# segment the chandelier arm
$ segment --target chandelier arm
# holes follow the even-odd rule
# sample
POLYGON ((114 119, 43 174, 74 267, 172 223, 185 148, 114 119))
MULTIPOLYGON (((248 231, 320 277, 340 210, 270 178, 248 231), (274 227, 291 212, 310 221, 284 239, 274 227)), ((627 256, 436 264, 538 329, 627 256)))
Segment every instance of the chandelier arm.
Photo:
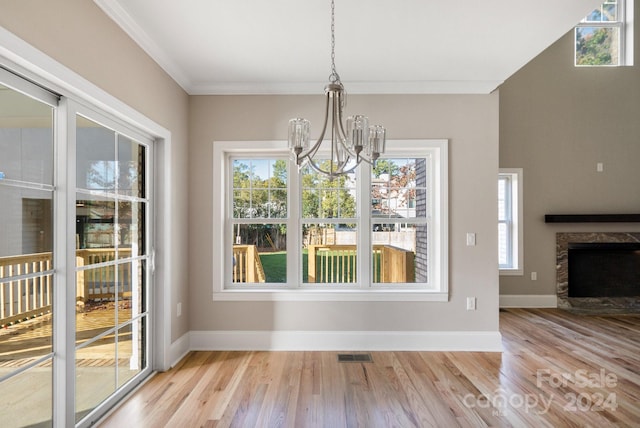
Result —
POLYGON ((331 179, 338 177, 344 174, 345 173, 341 173, 328 171, 322 168, 318 165, 317 165, 313 159, 314 158, 309 158, 309 160, 308 164, 317 172, 329 177, 331 179))
POLYGON ((376 160, 371 160, 366 157, 367 156, 358 155, 358 164, 362 161, 363 161, 373 167, 375 167, 375 164, 376 160))
POLYGON ((335 93, 333 99, 332 118, 331 129, 332 127, 331 138, 331 146, 330 169, 331 172, 340 173, 344 167, 344 163, 349 159, 343 161, 338 156, 336 152, 340 150, 338 144, 344 146, 342 137, 338 126, 340 117, 339 98, 335 93), (338 161, 334 168, 334 160, 338 161))
POLYGON ((347 148, 347 143, 346 145, 347 139, 346 134, 343 123, 343 118, 342 113, 343 115, 342 106, 342 94, 337 97, 338 110, 337 111, 337 120, 339 133, 344 147, 347 148))
POLYGON ((359 161, 352 167, 346 170, 337 171, 332 173, 323 169, 317 165, 315 163, 311 158, 308 164, 316 171, 324 175, 329 177, 331 179, 339 177, 354 172, 357 167, 358 167, 360 163, 359 161))
POLYGON ((325 135, 328 122, 329 100, 329 94, 326 95, 325 116, 324 123, 322 129, 322 131, 317 141, 305 152, 298 155, 296 159, 299 166, 302 159, 307 158, 312 162, 312 158, 316 153, 320 147, 325 135))

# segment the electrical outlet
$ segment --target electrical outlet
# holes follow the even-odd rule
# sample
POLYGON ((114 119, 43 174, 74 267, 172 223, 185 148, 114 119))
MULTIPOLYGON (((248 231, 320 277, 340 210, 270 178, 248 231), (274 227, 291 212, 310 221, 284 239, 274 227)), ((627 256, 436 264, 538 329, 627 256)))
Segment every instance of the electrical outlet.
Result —
POLYGON ((474 297, 467 297, 467 310, 476 310, 476 298, 474 297))

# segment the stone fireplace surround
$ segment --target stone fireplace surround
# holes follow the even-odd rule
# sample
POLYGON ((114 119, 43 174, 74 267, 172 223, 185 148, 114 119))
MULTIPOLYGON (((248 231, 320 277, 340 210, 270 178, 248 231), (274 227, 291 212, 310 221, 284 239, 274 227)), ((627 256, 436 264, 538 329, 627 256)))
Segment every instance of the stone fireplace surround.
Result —
POLYGON ((582 312, 599 312, 603 313, 640 312, 640 298, 630 297, 620 297, 616 298, 606 297, 573 298, 568 297, 568 248, 570 243, 640 243, 640 232, 569 232, 565 233, 559 232, 556 236, 557 302, 559 308, 567 309, 582 312))

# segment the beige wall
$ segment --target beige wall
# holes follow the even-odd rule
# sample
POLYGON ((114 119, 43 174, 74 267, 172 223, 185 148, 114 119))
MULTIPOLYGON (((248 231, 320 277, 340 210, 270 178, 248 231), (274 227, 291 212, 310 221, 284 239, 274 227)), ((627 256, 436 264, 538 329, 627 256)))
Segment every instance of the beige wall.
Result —
POLYGON ((350 96, 348 111, 367 113, 374 122, 385 123, 391 138, 446 138, 450 140, 450 231, 450 303, 275 302, 212 302, 211 258, 219 256, 212 253, 212 145, 214 140, 265 140, 286 138, 287 119, 296 116, 309 117, 316 128, 320 122, 323 100, 320 86, 317 96, 188 96, 109 19, 91 2, 83 0, 56 2, 1 0, 0 25, 171 131, 174 150, 170 154, 173 173, 169 197, 175 210, 172 226, 171 325, 173 341, 190 330, 463 330, 494 331, 498 328, 498 291, 496 211, 496 177, 498 165, 498 94, 469 96, 350 96), (466 296, 478 297, 478 311, 465 311, 466 296), (478 246, 465 246, 466 232, 477 232, 478 246), (175 305, 182 302, 183 317, 175 317, 175 305))
MULTIPOLYGON (((187 302, 188 285, 187 210, 186 172, 187 168, 187 133, 188 95, 91 1, 81 0, 48 1, 28 0, 13 1, 0 0, 0 25, 6 29, 167 129, 171 132, 172 150, 169 154, 173 174, 169 194, 159 196, 171 198, 174 209, 171 256, 172 261, 170 282, 172 302, 187 302)), ((184 316, 177 318, 172 310, 171 323, 172 342, 188 331, 188 318, 184 316)))
POLYGON ((190 98, 190 166, 189 189, 190 213, 190 330, 408 330, 413 331, 464 330, 495 331, 498 327, 497 217, 496 213, 498 154, 498 94, 465 96, 350 96, 347 105, 348 112, 365 112, 373 123, 385 123, 390 139, 431 138, 446 138, 450 140, 449 160, 450 174, 450 303, 423 302, 213 302, 212 297, 213 283, 210 260, 220 255, 212 253, 212 187, 213 142, 228 140, 285 140, 288 118, 299 116, 312 120, 312 135, 317 135, 324 103, 321 86, 316 96, 194 96, 190 98), (466 296, 478 297, 478 311, 466 311, 466 296), (466 232, 477 232, 477 247, 466 247, 466 232))
POLYGON ((500 277, 500 294, 536 294, 547 295, 556 293, 555 266, 555 233, 562 231, 639 231, 640 224, 544 224, 544 215, 552 213, 640 213, 640 166, 640 74, 638 66, 615 68, 577 68, 573 66, 573 32, 570 32, 511 77, 500 87, 500 167, 522 167, 524 171, 524 261, 525 275, 520 277, 500 277), (597 162, 604 163, 604 172, 596 172, 597 162), (531 271, 538 272, 538 281, 531 281, 531 271))

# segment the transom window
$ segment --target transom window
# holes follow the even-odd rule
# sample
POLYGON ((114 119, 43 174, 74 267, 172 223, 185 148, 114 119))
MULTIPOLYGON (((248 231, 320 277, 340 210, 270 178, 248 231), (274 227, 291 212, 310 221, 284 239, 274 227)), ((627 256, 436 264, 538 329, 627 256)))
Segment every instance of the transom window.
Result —
POLYGON ((214 188, 222 209, 214 211, 214 233, 224 238, 217 247, 222 255, 216 277, 221 281, 213 286, 217 297, 253 293, 303 292, 331 292, 386 293, 410 291, 435 294, 447 292, 446 187, 446 141, 399 141, 391 144, 384 158, 379 159, 375 168, 365 163, 351 173, 332 179, 308 167, 299 168, 290 160, 285 142, 244 143, 216 142, 214 146, 215 169, 225 172, 215 177, 214 188))
POLYGON ((586 16, 575 28, 575 66, 610 66, 633 65, 633 41, 632 26, 630 21, 633 17, 632 2, 625 2, 625 0, 606 0, 601 5, 586 16))

